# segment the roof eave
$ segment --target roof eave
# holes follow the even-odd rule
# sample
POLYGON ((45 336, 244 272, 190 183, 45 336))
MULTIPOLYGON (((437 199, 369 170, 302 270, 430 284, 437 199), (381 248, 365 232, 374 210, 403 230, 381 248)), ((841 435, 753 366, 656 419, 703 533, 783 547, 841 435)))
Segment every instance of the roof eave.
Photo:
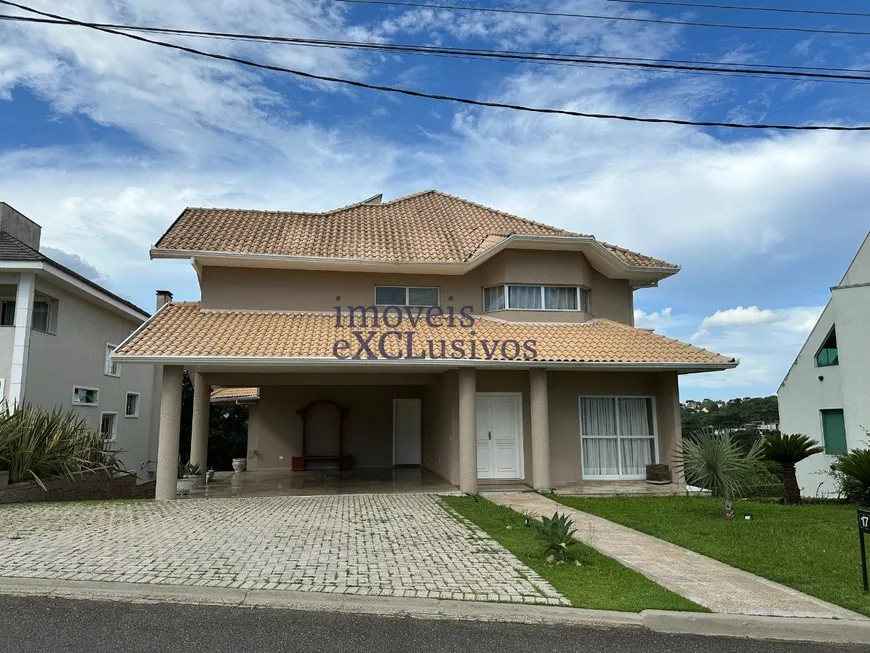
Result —
POLYGON ((291 269, 368 269, 374 271, 424 273, 450 275, 461 275, 478 267, 505 249, 525 249, 583 251, 597 270, 609 278, 628 279, 636 287, 651 285, 680 271, 680 266, 662 267, 630 265, 594 238, 571 236, 534 236, 513 234, 506 237, 497 244, 467 261, 400 261, 330 257, 315 257, 192 250, 180 250, 152 247, 149 252, 151 259, 195 259, 201 264, 261 267, 267 266, 291 269))
POLYGON ((260 357, 238 356, 156 356, 126 355, 116 353, 123 343, 110 358, 117 363, 142 364, 194 365, 212 365, 224 367, 243 367, 248 366, 271 367, 317 367, 324 369, 328 367, 345 370, 349 367, 359 368, 419 366, 417 367, 450 368, 468 367, 513 369, 546 368, 563 370, 578 369, 586 370, 663 371, 674 371, 680 373, 690 373, 720 371, 735 368, 740 362, 736 360, 711 363, 691 362, 614 362, 542 361, 465 360, 377 359, 355 360, 343 360, 330 357, 260 357))

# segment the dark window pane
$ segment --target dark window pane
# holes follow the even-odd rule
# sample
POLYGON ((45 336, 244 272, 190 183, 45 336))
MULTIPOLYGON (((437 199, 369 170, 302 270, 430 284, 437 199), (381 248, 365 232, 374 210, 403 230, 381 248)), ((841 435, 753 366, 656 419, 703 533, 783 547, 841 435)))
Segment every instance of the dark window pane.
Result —
POLYGON ((579 295, 580 301, 579 310, 583 311, 588 312, 589 308, 589 291, 583 288, 579 288, 579 295))
POLYGON ((836 335, 836 330, 832 329, 816 356, 816 362, 818 367, 833 366, 838 366, 838 353, 836 335))
POLYGON ((420 287, 416 288, 413 287, 408 289, 408 304, 411 306, 438 306, 438 288, 424 288, 420 287))
POLYGON ((14 326, 15 301, 11 300, 7 300, 0 302, 0 326, 14 326))
POLYGON ((396 305, 403 306, 406 304, 406 287, 376 287, 376 304, 382 306, 396 305))
POLYGON ((501 310, 505 308, 504 286, 496 286, 484 288, 484 297, 485 311, 490 311, 501 310))

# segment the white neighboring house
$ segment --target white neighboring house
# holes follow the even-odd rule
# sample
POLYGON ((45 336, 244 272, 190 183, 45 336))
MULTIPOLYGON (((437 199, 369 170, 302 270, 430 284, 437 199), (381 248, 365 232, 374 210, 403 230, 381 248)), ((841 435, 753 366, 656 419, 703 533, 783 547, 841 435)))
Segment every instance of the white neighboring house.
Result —
POLYGON ((148 313, 39 252, 41 227, 5 203, 0 201, 0 397, 13 406, 26 402, 52 408, 73 409, 123 452, 119 457, 124 466, 146 480, 155 467, 147 463, 156 459, 156 438, 157 410, 154 391, 155 369, 151 366, 113 364, 109 358, 111 351, 149 317, 148 313))
POLYGON ((803 433, 823 444, 826 453, 810 457, 797 466, 798 481, 805 496, 821 496, 832 493, 836 488, 827 474, 834 455, 854 449, 870 447, 870 439, 864 429, 870 429, 870 235, 869 233, 838 286, 831 287, 831 298, 778 390, 778 397, 782 433, 803 433))

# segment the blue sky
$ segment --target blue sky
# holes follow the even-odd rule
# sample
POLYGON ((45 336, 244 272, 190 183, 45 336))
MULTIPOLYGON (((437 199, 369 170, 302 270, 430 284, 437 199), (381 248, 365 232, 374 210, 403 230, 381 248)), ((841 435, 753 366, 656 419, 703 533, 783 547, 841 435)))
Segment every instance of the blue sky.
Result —
MULTIPOLYGON (((870 135, 823 133, 794 134, 634 124, 473 108, 304 81, 186 55, 84 29, 0 23, 0 197, 43 225, 43 243, 53 256, 78 255, 73 264, 148 309, 156 287, 170 288, 180 300, 199 297, 195 275, 187 263, 148 260, 148 248, 186 205, 325 210, 383 192, 386 199, 432 187, 546 223, 579 231, 683 265, 680 275, 635 294, 638 324, 742 359, 735 372, 683 377, 683 398, 750 396, 773 393, 870 226, 870 135)), ((85 20, 317 38, 600 55, 870 69, 870 37, 683 27, 668 25, 348 4, 324 0, 177 0, 32 0, 31 6, 85 20)), ((497 101, 587 111, 748 122, 870 124, 870 86, 568 66, 550 66, 176 38, 195 47, 319 73, 382 84, 497 101)), ((468 4, 621 16, 870 31, 870 19, 740 12, 588 0, 542 2, 469 0, 468 4)), ((862 0, 840 0, 837 11, 870 11, 862 0)), ((828 8, 821 0, 789 0, 792 8, 828 8)), ((776 6, 772 0, 733 3, 776 6)))

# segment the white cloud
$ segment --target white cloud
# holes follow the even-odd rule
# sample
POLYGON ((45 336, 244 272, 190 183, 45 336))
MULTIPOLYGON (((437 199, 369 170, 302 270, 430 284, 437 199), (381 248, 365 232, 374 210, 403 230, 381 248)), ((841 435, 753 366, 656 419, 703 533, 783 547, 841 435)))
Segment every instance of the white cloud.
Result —
POLYGON ((770 309, 760 309, 756 306, 750 306, 745 308, 741 305, 736 308, 716 311, 712 316, 705 317, 701 324, 702 329, 713 327, 745 325, 754 324, 760 324, 773 322, 779 319, 776 313, 770 309))
POLYGON ((671 321, 672 313, 673 309, 669 306, 658 311, 648 312, 638 309, 634 309, 634 318, 635 326, 641 328, 651 328, 653 329, 660 328, 665 324, 671 321))
POLYGON ((691 338, 692 344, 740 359, 740 365, 734 370, 707 374, 691 375, 683 378, 681 385, 689 391, 686 397, 701 397, 704 390, 712 388, 758 388, 763 395, 774 393, 822 311, 824 307, 796 307, 773 309, 763 309, 753 306, 748 308, 740 307, 717 312, 702 321, 702 328, 691 338))

